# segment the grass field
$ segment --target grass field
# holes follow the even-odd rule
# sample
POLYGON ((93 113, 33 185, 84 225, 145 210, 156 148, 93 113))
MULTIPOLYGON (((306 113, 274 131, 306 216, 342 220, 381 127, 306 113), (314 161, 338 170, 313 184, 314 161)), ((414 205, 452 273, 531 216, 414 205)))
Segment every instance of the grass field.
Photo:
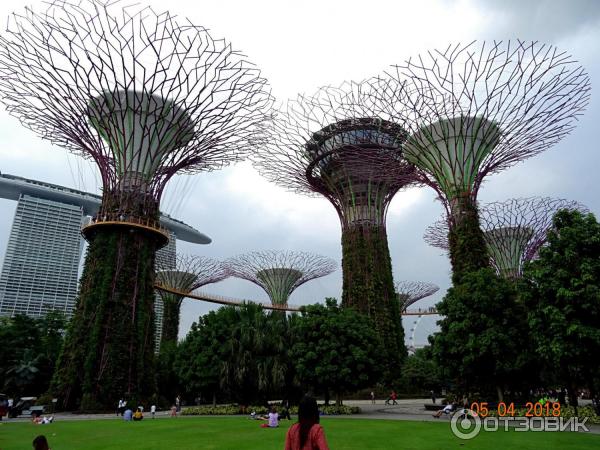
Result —
MULTIPOLYGON (((170 419, 145 419, 141 422, 124 422, 120 420, 95 420, 55 422, 49 425, 34 425, 30 423, 12 423, 0 422, 0 450, 30 450, 33 438, 39 434, 47 435, 52 450, 70 450, 129 449, 133 450, 226 449, 283 449, 286 431, 292 422, 283 421, 279 429, 262 429, 259 422, 243 418, 221 417, 193 417, 170 419)), ((346 449, 364 450, 369 449, 437 450, 456 449, 523 449, 548 450, 557 449, 596 450, 600 448, 600 435, 563 432, 483 432, 471 441, 462 441, 451 434, 449 422, 418 422, 404 421, 325 418, 322 421, 331 450, 346 449)))

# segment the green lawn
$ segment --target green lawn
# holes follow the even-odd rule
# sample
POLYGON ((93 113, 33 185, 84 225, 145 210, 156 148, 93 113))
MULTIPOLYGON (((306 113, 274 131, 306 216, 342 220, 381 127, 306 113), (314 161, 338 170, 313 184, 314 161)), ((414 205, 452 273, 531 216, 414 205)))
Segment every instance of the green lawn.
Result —
MULTIPOLYGON (((146 419, 136 423, 117 420, 59 421, 49 425, 34 425, 30 423, 14 423, 0 422, 0 450, 20 450, 31 449, 31 441, 39 434, 46 434, 52 450, 128 449, 132 450, 223 449, 283 449, 286 430, 292 422, 283 421, 283 425, 278 429, 261 429, 259 421, 252 421, 246 418, 185 417, 172 419, 146 419)), ((322 422, 331 449, 401 449, 405 450, 492 449, 548 450, 553 449, 600 449, 600 436, 582 433, 530 432, 483 432, 471 441, 462 441, 452 435, 448 422, 419 422, 403 421, 323 418, 322 422)))

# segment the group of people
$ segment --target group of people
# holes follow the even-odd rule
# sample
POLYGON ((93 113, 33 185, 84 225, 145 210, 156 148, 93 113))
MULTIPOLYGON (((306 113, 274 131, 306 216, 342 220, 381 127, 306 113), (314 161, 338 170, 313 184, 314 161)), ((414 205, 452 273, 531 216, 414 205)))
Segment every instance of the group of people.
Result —
MULTIPOLYGON (((118 406, 117 415, 121 415, 125 421, 141 421, 144 417, 143 413, 145 408, 142 405, 138 406, 134 412, 131 408, 127 407, 127 400, 119 399, 118 406)), ((157 410, 156 405, 153 404, 151 407, 150 412, 153 419, 155 418, 156 410, 157 410)))
POLYGON ((52 423, 54 421, 54 417, 52 416, 49 417, 45 416, 41 416, 41 414, 32 413, 32 423, 34 424, 43 425, 52 423))

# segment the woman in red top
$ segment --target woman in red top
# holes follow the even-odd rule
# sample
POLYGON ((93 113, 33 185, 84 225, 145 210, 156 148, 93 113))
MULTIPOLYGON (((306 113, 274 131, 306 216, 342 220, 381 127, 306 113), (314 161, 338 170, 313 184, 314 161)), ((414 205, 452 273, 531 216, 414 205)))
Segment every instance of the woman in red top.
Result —
POLYGON ((300 402, 298 410, 298 423, 291 426, 287 433, 285 445, 285 450, 329 450, 325 437, 324 430, 319 424, 319 412, 316 400, 306 395, 300 402))

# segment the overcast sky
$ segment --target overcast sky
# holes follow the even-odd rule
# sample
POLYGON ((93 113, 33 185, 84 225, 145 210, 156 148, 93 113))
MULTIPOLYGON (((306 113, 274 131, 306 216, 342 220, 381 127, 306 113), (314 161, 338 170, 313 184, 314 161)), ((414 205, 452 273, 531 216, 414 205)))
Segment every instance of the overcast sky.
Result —
MULTIPOLYGON (((300 92, 311 94, 320 86, 380 74, 389 66, 425 51, 475 39, 513 39, 538 40, 556 45, 568 52, 586 68, 592 79, 592 95, 590 105, 573 133, 545 153, 488 178, 481 189, 479 199, 484 202, 527 196, 552 196, 580 201, 596 214, 600 212, 597 174, 600 167, 597 132, 600 121, 600 107, 594 88, 600 69, 600 0, 565 0, 377 1, 233 1, 205 2, 181 0, 159 1, 147 1, 159 11, 167 4, 171 13, 189 18, 192 22, 210 29, 214 37, 225 37, 260 67, 270 82, 275 96, 281 101, 300 92)), ((324 199, 304 197, 289 193, 261 178, 248 163, 242 163, 218 172, 193 176, 173 183, 176 193, 184 192, 183 201, 176 201, 177 195, 166 195, 163 208, 211 237, 213 244, 201 246, 178 242, 178 251, 222 258, 257 249, 286 249, 316 252, 341 261, 340 224, 333 207, 324 199)), ((448 258, 422 241, 424 229, 441 216, 442 208, 431 189, 423 187, 399 193, 392 202, 388 215, 387 226, 395 280, 421 280, 438 284, 442 289, 436 294, 417 305, 427 307, 439 301, 450 284, 448 258)), ((0 172, 12 174, 93 191, 98 189, 93 166, 38 138, 19 124, 18 120, 0 111, 0 172)), ((298 304, 313 303, 329 296, 339 298, 341 293, 341 269, 327 277, 309 282, 292 295, 291 302, 298 304)), ((207 287, 207 291, 229 296, 268 300, 261 289, 246 281, 232 279, 207 287)), ((16 203, 0 199, 0 260, 3 258, 16 203)), ((184 335, 197 317, 216 306, 186 300, 183 305, 180 336, 184 335)), ((435 329, 435 318, 427 317, 420 322, 415 337, 416 344, 424 344, 428 334, 435 329)), ((0 3, 0 18, 28 4, 41 9, 41 1, 15 1, 0 3)), ((411 319, 404 321, 407 338, 414 323, 411 319)))

